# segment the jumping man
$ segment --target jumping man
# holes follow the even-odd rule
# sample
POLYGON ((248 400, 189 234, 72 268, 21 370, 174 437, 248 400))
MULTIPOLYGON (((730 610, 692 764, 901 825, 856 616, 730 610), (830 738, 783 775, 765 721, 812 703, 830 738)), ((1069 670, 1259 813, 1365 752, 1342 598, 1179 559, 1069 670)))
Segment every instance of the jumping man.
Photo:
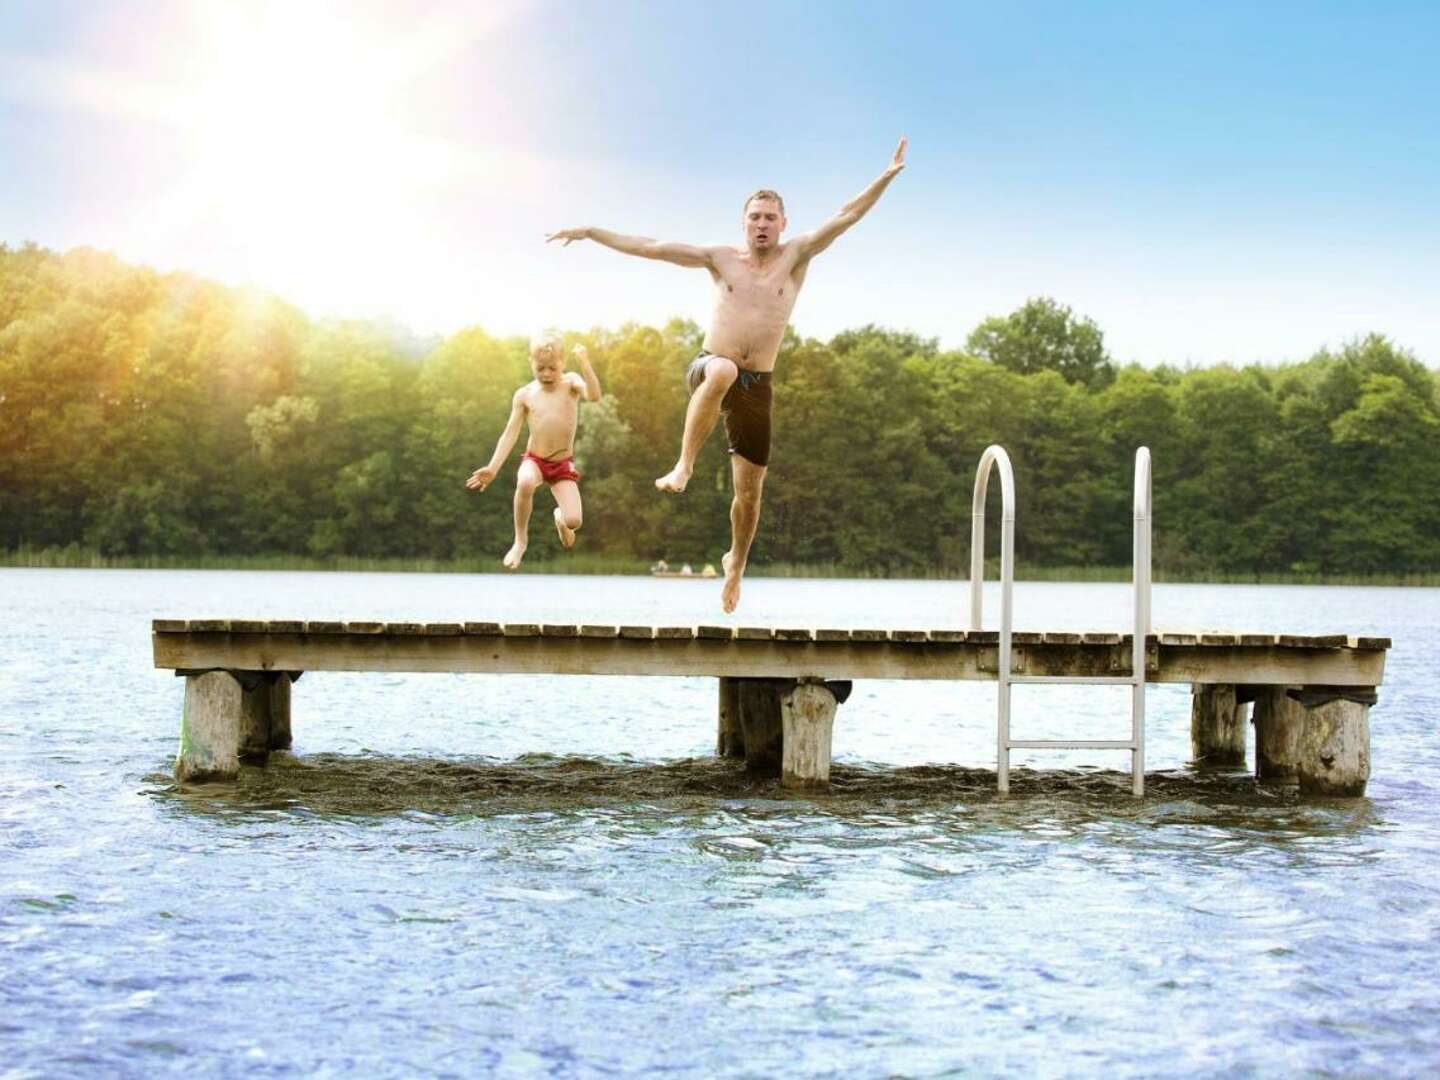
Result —
POLYGON ((818 229, 782 243, 780 236, 786 225, 782 196, 768 188, 754 192, 743 205, 744 246, 696 246, 619 234, 595 227, 565 229, 548 236, 546 241, 592 240, 622 253, 707 270, 715 285, 715 309, 701 351, 686 371, 690 393, 679 459, 671 471, 654 482, 661 491, 684 492, 700 448, 720 415, 724 414, 735 492, 731 507, 732 547, 723 557, 722 607, 728 614, 738 606, 742 578, 757 525, 771 441, 771 377, 785 328, 811 261, 868 212, 903 166, 907 140, 901 137, 890 164, 878 178, 818 229))

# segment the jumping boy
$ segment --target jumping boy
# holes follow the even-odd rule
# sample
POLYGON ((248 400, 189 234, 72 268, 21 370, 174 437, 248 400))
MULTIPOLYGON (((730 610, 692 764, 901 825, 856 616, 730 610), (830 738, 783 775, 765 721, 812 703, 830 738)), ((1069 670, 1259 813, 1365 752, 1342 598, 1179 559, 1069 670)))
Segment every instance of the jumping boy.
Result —
POLYGON ((519 388, 513 396, 511 413, 489 463, 475 470, 465 484, 470 491, 483 491, 493 480, 513 448, 522 426, 528 421, 527 447, 518 471, 514 499, 514 543, 501 561, 507 569, 518 569, 525 554, 534 492, 543 483, 549 485, 557 505, 553 513, 557 532, 564 547, 571 548, 583 520, 578 483, 581 477, 573 462, 579 398, 594 403, 601 398, 601 388, 584 346, 574 347, 583 374, 566 372, 563 346, 557 338, 547 337, 532 344, 530 358, 534 380, 519 388))

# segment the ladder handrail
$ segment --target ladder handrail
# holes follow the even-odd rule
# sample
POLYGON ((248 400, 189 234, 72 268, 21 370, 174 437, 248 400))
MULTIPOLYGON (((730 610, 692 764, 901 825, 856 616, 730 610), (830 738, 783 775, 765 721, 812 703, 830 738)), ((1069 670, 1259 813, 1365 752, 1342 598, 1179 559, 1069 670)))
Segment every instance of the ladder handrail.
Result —
MULTIPOLYGON (((972 518, 970 584, 970 629, 982 631, 984 570, 985 504, 990 474, 998 467, 1002 483, 1001 610, 997 671, 997 770, 1000 793, 1008 792, 1009 748, 1028 744, 1009 739, 1010 689, 1015 679, 1012 669, 1015 491, 1013 471, 1007 452, 997 444, 990 444, 981 456, 972 493, 972 518)), ((1145 689, 1147 641, 1151 628, 1152 542, 1152 469, 1149 449, 1143 446, 1136 450, 1133 495, 1132 583, 1133 600, 1132 672, 1125 681, 1132 685, 1132 736, 1129 745, 1132 749, 1132 785, 1135 796, 1143 795, 1145 689)), ((1024 677, 1023 682, 1113 683, 1120 680, 1114 677, 1024 677)), ((1029 740, 1030 744, 1058 747, 1098 745, 1094 739, 1071 744, 1063 740, 1029 740)))
POLYGON ((984 567, 985 505, 990 474, 997 467, 1000 472, 1002 491, 1002 537, 1001 544, 1002 634, 1007 637, 1011 621, 1013 594, 1015 503, 1015 488, 1012 467, 1007 452, 999 444, 992 444, 985 449, 978 465, 972 495, 972 515, 970 593, 971 606, 970 629, 982 630, 984 567))
POLYGON ((1134 627, 1132 645, 1132 738, 1134 745, 1132 760, 1132 790, 1137 797, 1143 795, 1144 776, 1145 692, 1147 657, 1147 638, 1151 630, 1152 538, 1152 498, 1151 459, 1148 447, 1142 446, 1136 450, 1133 501, 1133 557, 1134 627))

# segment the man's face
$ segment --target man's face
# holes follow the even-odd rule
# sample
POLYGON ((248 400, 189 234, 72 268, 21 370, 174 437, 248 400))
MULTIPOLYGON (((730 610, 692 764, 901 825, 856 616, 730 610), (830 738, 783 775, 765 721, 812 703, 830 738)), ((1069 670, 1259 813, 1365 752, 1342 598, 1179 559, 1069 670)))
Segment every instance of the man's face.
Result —
POLYGON ((532 372, 537 381, 544 385, 554 384, 560 377, 564 369, 563 356, 557 355, 554 350, 544 349, 532 352, 531 357, 532 372))
POLYGON ((744 226, 747 245, 752 252, 763 253, 774 249, 779 242, 780 234, 787 222, 777 201, 770 199, 753 199, 745 206, 744 219, 744 226))

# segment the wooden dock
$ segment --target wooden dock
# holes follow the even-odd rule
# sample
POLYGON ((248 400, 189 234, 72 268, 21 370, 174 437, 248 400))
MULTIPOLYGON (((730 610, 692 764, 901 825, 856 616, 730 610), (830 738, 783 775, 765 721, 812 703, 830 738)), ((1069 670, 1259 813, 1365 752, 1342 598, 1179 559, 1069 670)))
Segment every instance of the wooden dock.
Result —
MULTIPOLYGON (((153 625, 154 665, 187 677, 177 777, 181 782, 234 778, 241 760, 261 760, 271 750, 290 746, 290 684, 306 671, 434 672, 717 677, 718 749, 722 755, 745 758, 749 768, 781 776, 787 787, 822 790, 828 782, 833 718, 853 679, 997 680, 1001 633, 982 630, 687 626, 638 626, 473 622, 455 623, 212 620, 156 620, 153 625)), ((1245 762, 1246 728, 1252 701, 1256 728, 1256 772, 1263 781, 1298 782, 1303 791, 1320 795, 1362 795, 1369 775, 1368 709, 1382 680, 1389 638, 1210 632, 1161 632, 1144 637, 1144 682, 1191 684, 1194 694, 1191 716, 1192 753, 1197 762, 1231 766, 1245 762)), ((1011 631, 1010 671, 1018 682, 1027 677, 1133 678, 1134 634, 1011 631)))

